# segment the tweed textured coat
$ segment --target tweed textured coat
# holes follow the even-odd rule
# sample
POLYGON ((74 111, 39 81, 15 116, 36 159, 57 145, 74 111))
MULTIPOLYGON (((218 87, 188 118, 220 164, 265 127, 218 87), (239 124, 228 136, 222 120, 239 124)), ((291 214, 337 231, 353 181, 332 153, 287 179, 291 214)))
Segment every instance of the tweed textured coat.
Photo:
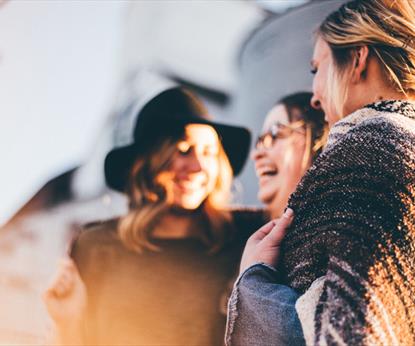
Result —
POLYGON ((288 203, 297 215, 285 238, 281 263, 285 282, 308 297, 317 295, 307 318, 301 320, 308 345, 415 345, 415 103, 403 101, 382 101, 362 108, 339 121, 331 130, 327 147, 303 179, 288 203), (310 286, 317 278, 316 285, 310 286))

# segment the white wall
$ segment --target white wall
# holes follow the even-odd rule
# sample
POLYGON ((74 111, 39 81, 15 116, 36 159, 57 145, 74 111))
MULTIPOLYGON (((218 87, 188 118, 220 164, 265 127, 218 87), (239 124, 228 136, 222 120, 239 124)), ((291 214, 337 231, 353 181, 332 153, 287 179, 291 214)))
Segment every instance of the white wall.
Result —
POLYGON ((6 2, 0 9, 0 153, 1 163, 0 186, 0 224, 6 220, 51 177, 84 160, 98 133, 113 99, 117 84, 118 58, 124 13, 127 3, 120 1, 64 1, 21 0, 6 2))
POLYGON ((232 92, 235 87, 235 79, 237 73, 236 62, 240 47, 246 37, 263 17, 263 12, 254 2, 235 0, 199 0, 193 1, 185 0, 151 1, 142 0, 132 2, 128 12, 122 62, 123 73, 145 66, 180 77, 185 80, 226 93, 232 92))

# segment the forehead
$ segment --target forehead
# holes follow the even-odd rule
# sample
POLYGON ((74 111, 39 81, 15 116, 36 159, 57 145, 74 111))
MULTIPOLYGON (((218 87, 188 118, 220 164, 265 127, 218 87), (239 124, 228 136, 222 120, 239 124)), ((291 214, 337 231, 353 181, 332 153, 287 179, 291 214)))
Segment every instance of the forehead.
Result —
POLYGON ((185 128, 185 139, 195 144, 216 144, 218 141, 218 136, 216 130, 211 126, 204 124, 188 124, 185 128))
POLYGON ((279 123, 286 125, 290 124, 289 123, 288 115, 285 106, 281 104, 277 104, 279 105, 274 106, 268 113, 264 121, 263 129, 263 133, 269 130, 272 125, 278 122, 279 123))
POLYGON ((330 58, 331 54, 330 53, 330 48, 328 44, 320 37, 318 37, 314 46, 314 50, 313 55, 312 64, 323 61, 330 58))

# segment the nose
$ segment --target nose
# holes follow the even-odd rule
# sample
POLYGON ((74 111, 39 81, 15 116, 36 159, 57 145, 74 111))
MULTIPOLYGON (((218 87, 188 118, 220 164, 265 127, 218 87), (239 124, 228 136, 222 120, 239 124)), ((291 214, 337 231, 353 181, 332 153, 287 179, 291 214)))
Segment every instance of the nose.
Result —
POLYGON ((260 148, 255 147, 251 152, 250 156, 253 161, 257 161, 258 160, 264 156, 265 150, 263 148, 259 147, 260 148))
POLYGON ((317 96, 314 93, 311 99, 310 103, 313 108, 317 110, 321 110, 322 109, 321 107, 321 103, 317 96))
POLYGON ((201 161, 198 154, 196 151, 192 151, 190 155, 188 157, 187 165, 186 165, 188 172, 195 173, 202 171, 202 168, 201 161))

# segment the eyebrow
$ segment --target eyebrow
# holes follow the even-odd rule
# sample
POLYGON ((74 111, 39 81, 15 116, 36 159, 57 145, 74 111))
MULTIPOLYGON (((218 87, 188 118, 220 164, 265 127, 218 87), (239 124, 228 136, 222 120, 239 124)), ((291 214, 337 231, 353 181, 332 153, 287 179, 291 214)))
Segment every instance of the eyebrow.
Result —
POLYGON ((198 145, 203 145, 205 147, 214 147, 218 146, 218 143, 201 143, 198 141, 190 141, 187 139, 181 141, 188 142, 189 146, 194 147, 198 145))

